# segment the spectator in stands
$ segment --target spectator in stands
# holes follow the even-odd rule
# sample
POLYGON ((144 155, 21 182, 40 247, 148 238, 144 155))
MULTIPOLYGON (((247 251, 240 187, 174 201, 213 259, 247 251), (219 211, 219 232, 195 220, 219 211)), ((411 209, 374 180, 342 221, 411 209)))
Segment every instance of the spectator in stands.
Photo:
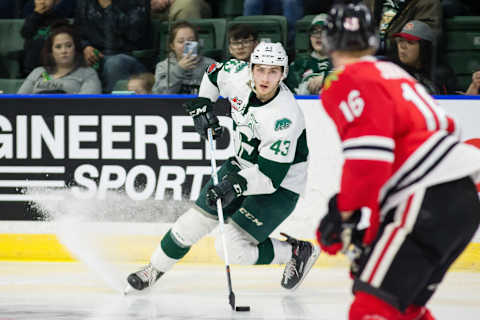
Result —
POLYGON ((288 25, 288 40, 287 47, 294 47, 295 29, 295 25, 297 20, 303 17, 303 0, 244 0, 244 9, 243 16, 256 15, 283 15, 286 17, 288 25))
POLYGON ((229 29, 227 37, 228 37, 229 47, 228 47, 230 55, 234 58, 240 60, 246 61, 248 62, 251 54, 258 43, 258 33, 251 25, 247 24, 237 23, 239 24, 233 24, 229 29))
POLYGON ((473 73, 472 77, 472 81, 467 90, 465 94, 470 95, 479 95, 480 93, 480 71, 477 71, 473 73))
POLYGON ((34 12, 25 17, 25 21, 21 31, 21 34, 25 41, 24 46, 23 75, 28 75, 33 69, 41 65, 40 54, 46 39, 48 38, 53 24, 60 23, 69 24, 68 20, 62 19, 67 17, 55 8, 59 0, 34 0, 34 12))
POLYGON ((409 21, 416 20, 421 21, 429 25, 432 29, 436 40, 440 37, 442 32, 442 26, 443 12, 440 0, 364 0, 364 2, 373 14, 375 24, 379 26, 380 45, 376 55, 392 55, 395 47, 393 42, 392 35, 400 32, 403 26, 409 21))
POLYGON ((414 20, 407 23, 399 33, 393 34, 397 47, 397 54, 394 61, 407 71, 422 84, 426 87, 430 94, 438 94, 440 91, 432 79, 432 71, 433 61, 432 57, 434 52, 433 47, 434 35, 432 30, 427 24, 417 20, 414 20))
POLYGON ((309 31, 310 33, 310 43, 311 55, 304 57, 298 57, 295 61, 291 63, 288 75, 285 83, 293 93, 300 95, 304 95, 319 94, 320 89, 323 87, 323 81, 333 68, 333 66, 325 51, 325 49, 322 43, 322 34, 323 28, 326 24, 327 14, 323 13, 314 17, 309 31))
POLYGON ((73 18, 74 14, 75 4, 76 0, 28 0, 23 7, 23 16, 26 17, 30 16, 31 14, 35 12, 37 7, 40 6, 45 5, 50 2, 54 2, 53 10, 58 16, 63 17, 73 18))
POLYGON ((79 42, 71 26, 66 25, 62 25, 51 30, 51 34, 47 39, 41 54, 43 66, 35 68, 28 76, 18 91, 19 94, 43 93, 93 94, 97 94, 101 93, 101 84, 99 79, 95 70, 86 66, 82 53, 79 49, 79 42))
POLYGON ((143 64, 130 54, 131 51, 148 48, 150 19, 150 5, 148 0, 115 1, 109 0, 83 0, 77 2, 75 12, 75 25, 81 36, 81 48, 88 65, 97 68, 100 72, 104 92, 110 93, 118 80, 128 79, 129 75, 145 72, 143 64))
POLYGON ((203 0, 151 0, 151 8, 154 18, 174 21, 177 20, 187 20, 192 19, 211 18, 213 13, 209 4, 203 0))
POLYGON ((137 94, 152 94, 152 90, 155 80, 155 76, 151 73, 145 72, 147 73, 144 73, 133 75, 129 78, 127 85, 127 90, 133 92, 137 94))
POLYGON ((193 25, 184 21, 178 21, 172 27, 169 36, 169 41, 168 46, 170 51, 167 58, 157 64, 155 74, 155 82, 153 92, 157 94, 197 94, 201 80, 206 68, 216 62, 208 57, 190 53, 184 54, 185 43, 188 41, 198 41, 198 35, 193 25))

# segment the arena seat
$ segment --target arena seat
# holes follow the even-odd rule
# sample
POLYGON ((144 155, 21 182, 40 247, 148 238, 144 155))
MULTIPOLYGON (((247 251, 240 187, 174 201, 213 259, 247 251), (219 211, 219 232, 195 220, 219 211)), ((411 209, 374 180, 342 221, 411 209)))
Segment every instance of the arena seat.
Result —
POLYGON ((242 0, 225 0, 221 1, 218 1, 218 17, 227 19, 231 19, 242 15, 243 13, 243 7, 244 1, 242 0))
POLYGON ((258 37, 259 41, 277 42, 281 42, 285 47, 287 42, 287 21, 284 16, 276 15, 257 15, 253 16, 240 16, 233 19, 228 22, 229 26, 236 23, 245 23, 250 24, 259 32, 258 37))
POLYGON ((25 79, 18 79, 2 78, 4 79, 0 79, 0 91, 3 91, 4 94, 15 94, 21 86, 23 83, 25 79))
POLYGON ((446 51, 446 60, 453 68, 457 77, 458 89, 463 91, 466 90, 471 81, 472 73, 480 70, 480 17, 476 16, 457 16, 446 20, 445 27, 445 34, 447 42, 446 51))
POLYGON ((24 40, 20 33, 22 27, 24 23, 24 19, 0 19, 0 77, 5 78, 16 78, 20 77, 21 71, 21 64, 23 57, 24 40))
POLYGON ((309 54, 310 49, 310 44, 309 46, 310 39, 309 35, 309 31, 313 18, 317 15, 307 15, 297 21, 295 27, 296 34, 295 39, 295 52, 296 56, 309 54))

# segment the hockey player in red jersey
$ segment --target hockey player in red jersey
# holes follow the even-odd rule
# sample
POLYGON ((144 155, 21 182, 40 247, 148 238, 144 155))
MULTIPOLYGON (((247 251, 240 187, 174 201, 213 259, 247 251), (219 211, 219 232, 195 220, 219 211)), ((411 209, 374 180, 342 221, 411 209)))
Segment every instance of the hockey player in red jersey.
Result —
POLYGON ((327 214, 322 218, 317 231, 317 238, 325 253, 334 254, 342 251, 351 258, 351 274, 354 280, 353 291, 355 298, 349 310, 349 320, 434 320, 426 305, 450 266, 469 243, 478 227, 480 219, 480 205, 474 182, 480 168, 480 151, 460 142, 458 125, 440 109, 422 86, 404 71, 392 63, 376 60, 373 56, 378 42, 370 13, 363 4, 335 5, 330 12, 323 38, 334 64, 336 71, 327 78, 321 96, 324 108, 335 124, 342 143, 344 160, 339 193, 330 199, 327 214))

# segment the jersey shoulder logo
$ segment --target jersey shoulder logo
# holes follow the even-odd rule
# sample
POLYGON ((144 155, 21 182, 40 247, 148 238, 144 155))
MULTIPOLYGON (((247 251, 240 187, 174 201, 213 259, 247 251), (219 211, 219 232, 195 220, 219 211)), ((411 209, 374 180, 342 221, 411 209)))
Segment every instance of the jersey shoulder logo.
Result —
POLYGON ((292 121, 286 118, 282 118, 284 119, 277 120, 275 123, 275 127, 274 130, 276 131, 283 130, 289 128, 292 122, 292 121))
POLYGON ((248 66, 248 63, 244 61, 235 59, 231 59, 226 62, 225 63, 224 68, 225 72, 232 73, 237 73, 241 71, 248 66))
POLYGON ((325 80, 324 84, 323 89, 326 90, 331 86, 333 81, 337 81, 339 77, 339 76, 343 71, 345 69, 341 68, 343 69, 333 70, 332 70, 325 80))
POLYGON ((207 74, 211 74, 212 73, 216 70, 218 70, 222 68, 223 64, 224 63, 212 63, 207 69, 207 74))
POLYGON ((244 106, 242 109, 243 100, 242 100, 236 96, 232 99, 231 100, 231 104, 232 108, 239 112, 243 110, 244 106))

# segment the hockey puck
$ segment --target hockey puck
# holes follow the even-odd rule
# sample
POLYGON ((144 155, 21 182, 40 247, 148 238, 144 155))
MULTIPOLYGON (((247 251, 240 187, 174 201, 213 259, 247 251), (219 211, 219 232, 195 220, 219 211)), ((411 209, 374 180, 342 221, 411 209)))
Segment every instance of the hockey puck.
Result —
POLYGON ((250 307, 248 306, 236 306, 235 309, 235 311, 240 312, 246 312, 250 311, 250 307))

